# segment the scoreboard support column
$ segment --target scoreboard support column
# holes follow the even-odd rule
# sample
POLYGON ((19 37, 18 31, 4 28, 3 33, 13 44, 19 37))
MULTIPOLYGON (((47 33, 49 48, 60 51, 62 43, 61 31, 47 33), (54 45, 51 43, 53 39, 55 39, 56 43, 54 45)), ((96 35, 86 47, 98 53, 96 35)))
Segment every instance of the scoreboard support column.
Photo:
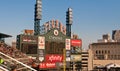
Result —
POLYGON ((64 47, 63 52, 63 57, 64 55, 63 64, 63 71, 66 71, 66 49, 64 47))

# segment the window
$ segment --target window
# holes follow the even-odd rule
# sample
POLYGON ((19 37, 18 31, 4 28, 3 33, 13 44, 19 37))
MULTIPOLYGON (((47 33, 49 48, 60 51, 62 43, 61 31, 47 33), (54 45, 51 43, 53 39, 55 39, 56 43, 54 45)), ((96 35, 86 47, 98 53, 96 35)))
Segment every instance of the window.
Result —
POLYGON ((104 51, 102 49, 102 54, 104 54, 104 51))
POLYGON ((110 50, 108 50, 108 54, 110 54, 110 50))
POLYGON ((101 51, 99 49, 99 54, 101 54, 101 51))
POLYGON ((98 50, 96 50, 96 54, 98 54, 98 50))
POLYGON ((105 54, 107 54, 107 51, 105 49, 105 54))

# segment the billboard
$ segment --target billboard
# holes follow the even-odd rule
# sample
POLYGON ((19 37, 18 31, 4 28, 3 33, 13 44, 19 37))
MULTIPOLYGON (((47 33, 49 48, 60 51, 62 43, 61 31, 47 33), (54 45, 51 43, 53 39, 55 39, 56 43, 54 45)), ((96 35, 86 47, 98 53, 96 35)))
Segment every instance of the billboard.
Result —
POLYGON ((41 36, 39 36, 38 39, 38 49, 45 49, 45 37, 41 36))
POLYGON ((54 62, 52 63, 58 62, 62 62, 63 60, 63 55, 53 54, 47 54, 45 57, 46 60, 44 61, 49 62, 54 62))
POLYGON ((70 50, 71 46, 70 43, 70 39, 66 39, 65 44, 65 46, 66 50, 70 50))
POLYGON ((71 47, 71 53, 76 54, 77 54, 82 52, 82 48, 78 47, 71 47))
POLYGON ((44 50, 38 50, 38 54, 40 57, 44 57, 45 53, 44 55, 44 50))
POLYGON ((56 68, 56 64, 53 62, 42 62, 41 64, 40 62, 39 68, 56 68))
POLYGON ((66 57, 66 61, 70 61, 71 60, 70 57, 66 57))
POLYGON ((81 61, 82 58, 81 55, 71 55, 71 61, 81 61))
POLYGON ((44 59, 44 50, 40 49, 38 51, 39 60, 41 63, 44 59))
POLYGON ((80 39, 71 39, 71 46, 76 47, 76 46, 81 47, 82 45, 82 40, 80 39))
POLYGON ((37 37, 27 35, 23 35, 22 38, 22 42, 32 43, 36 43, 37 41, 37 37))
POLYGON ((66 53, 66 61, 70 61, 70 51, 67 50, 66 53))
POLYGON ((62 63, 63 61, 63 55, 61 54, 62 55, 58 54, 46 54, 45 59, 45 61, 40 63, 39 69, 40 68, 56 68, 58 66, 55 64, 59 63, 62 63))

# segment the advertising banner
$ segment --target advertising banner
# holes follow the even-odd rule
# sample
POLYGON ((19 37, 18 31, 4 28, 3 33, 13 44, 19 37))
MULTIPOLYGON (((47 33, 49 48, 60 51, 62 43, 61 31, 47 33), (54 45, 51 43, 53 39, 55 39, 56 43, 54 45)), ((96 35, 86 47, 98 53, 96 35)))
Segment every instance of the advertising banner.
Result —
POLYGON ((53 62, 44 62, 40 63, 39 69, 40 68, 56 68, 56 64, 53 62))
POLYGON ((70 57, 71 54, 70 51, 66 51, 66 57, 70 57))
POLYGON ((38 55, 41 57, 44 57, 44 50, 39 49, 38 51, 38 55))
POLYGON ((73 47, 80 46, 78 47, 82 46, 82 40, 78 39, 71 39, 71 44, 73 47))
POLYGON ((70 50, 71 46, 70 41, 70 39, 66 39, 65 44, 65 46, 66 50, 70 50))
POLYGON ((37 38, 33 36, 24 35, 23 37, 22 35, 22 42, 35 43, 37 42, 37 38))
POLYGON ((81 59, 81 55, 71 55, 71 61, 81 61, 82 57, 81 59))
POLYGON ((63 55, 53 54, 47 54, 45 57, 46 60, 44 61, 49 62, 54 62, 52 63, 58 62, 62 62, 63 60, 63 55))
POLYGON ((82 48, 81 48, 77 46, 78 47, 71 47, 71 53, 76 54, 81 53, 82 52, 82 48))
POLYGON ((67 50, 66 53, 66 61, 70 61, 70 54, 71 56, 70 51, 67 50))
POLYGON ((66 61, 70 61, 70 57, 66 57, 66 61))
POLYGON ((38 39, 38 49, 45 49, 45 37, 39 36, 38 39))

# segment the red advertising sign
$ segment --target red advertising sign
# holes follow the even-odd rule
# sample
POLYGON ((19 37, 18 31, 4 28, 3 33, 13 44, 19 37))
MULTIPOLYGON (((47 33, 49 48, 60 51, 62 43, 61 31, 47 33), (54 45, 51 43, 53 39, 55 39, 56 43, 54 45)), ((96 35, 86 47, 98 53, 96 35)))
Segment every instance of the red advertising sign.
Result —
POLYGON ((63 55, 53 54, 48 54, 45 56, 46 62, 55 62, 53 63, 58 62, 62 62, 63 60, 63 55))
POLYGON ((40 68, 56 68, 56 64, 52 62, 44 62, 40 63, 39 69, 40 68))
POLYGON ((82 46, 82 40, 78 39, 71 39, 71 45, 74 46, 80 46, 78 47, 82 46))

